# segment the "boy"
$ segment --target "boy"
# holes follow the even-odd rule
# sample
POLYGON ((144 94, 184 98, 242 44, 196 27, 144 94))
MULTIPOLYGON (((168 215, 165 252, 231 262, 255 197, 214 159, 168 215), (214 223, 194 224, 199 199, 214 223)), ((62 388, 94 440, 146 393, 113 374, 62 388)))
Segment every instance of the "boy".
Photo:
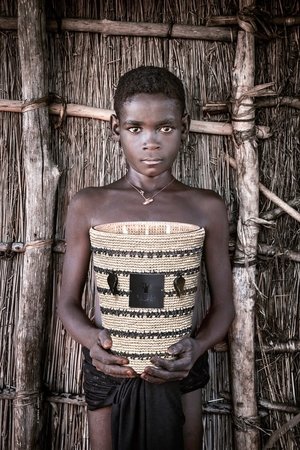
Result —
MULTIPOLYGON (((202 441, 201 418, 201 388, 207 381, 206 351, 225 336, 234 316, 230 264, 228 254, 228 230, 226 208, 220 197, 214 191, 187 187, 172 176, 172 166, 182 143, 188 134, 190 119, 185 110, 185 97, 183 85, 177 77, 166 69, 155 67, 139 67, 128 72, 121 77, 115 95, 115 114, 111 118, 112 137, 122 145, 127 165, 127 175, 107 186, 86 188, 75 195, 69 207, 66 228, 67 247, 65 256, 61 292, 58 305, 58 313, 66 329, 84 348, 85 389, 88 406, 89 433, 92 450, 112 450, 111 417, 115 393, 124 379, 135 379, 137 375, 128 363, 127 359, 111 352, 112 340, 107 330, 103 329, 99 321, 91 322, 81 307, 81 297, 89 267, 90 251, 89 229, 99 224, 128 221, 171 221, 195 224, 205 229, 204 257, 211 297, 211 306, 202 324, 196 323, 191 337, 184 338, 169 349, 176 360, 170 360, 154 357, 151 366, 147 366, 139 378, 152 385, 172 386, 179 381, 181 388, 181 402, 185 419, 183 430, 183 443, 175 447, 187 450, 200 450, 202 441)), ((122 448, 146 450, 135 442, 122 448)), ((161 442, 160 449, 175 450, 174 446, 167 449, 161 442)), ((100 305, 95 305, 96 313, 100 305)))

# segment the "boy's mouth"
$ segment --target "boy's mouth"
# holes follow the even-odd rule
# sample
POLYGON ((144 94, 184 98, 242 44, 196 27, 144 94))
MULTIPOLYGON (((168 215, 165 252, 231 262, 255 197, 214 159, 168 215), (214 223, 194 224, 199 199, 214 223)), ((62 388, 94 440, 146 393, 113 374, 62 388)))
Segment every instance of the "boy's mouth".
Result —
POLYGON ((160 159, 143 159, 142 162, 148 165, 153 165, 161 163, 162 160, 160 159))

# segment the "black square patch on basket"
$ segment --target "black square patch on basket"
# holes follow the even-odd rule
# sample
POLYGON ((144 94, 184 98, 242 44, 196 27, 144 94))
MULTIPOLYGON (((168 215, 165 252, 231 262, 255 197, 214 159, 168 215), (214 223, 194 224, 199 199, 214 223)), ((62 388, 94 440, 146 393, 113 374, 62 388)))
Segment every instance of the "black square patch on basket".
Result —
POLYGON ((165 276, 162 274, 130 274, 129 287, 130 292, 129 297, 129 307, 138 308, 163 308, 164 304, 164 280, 165 276))

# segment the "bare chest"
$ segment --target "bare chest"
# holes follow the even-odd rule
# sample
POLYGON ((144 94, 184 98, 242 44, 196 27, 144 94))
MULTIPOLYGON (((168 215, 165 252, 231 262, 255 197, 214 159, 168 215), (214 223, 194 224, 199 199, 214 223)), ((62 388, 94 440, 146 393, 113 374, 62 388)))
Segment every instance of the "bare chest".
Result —
POLYGON ((126 221, 173 221, 178 222, 193 223, 201 226, 205 226, 205 217, 201 206, 201 202, 197 202, 190 193, 179 193, 169 192, 161 193, 161 195, 153 198, 152 202, 145 202, 144 198, 136 192, 121 192, 114 195, 103 195, 93 207, 91 211, 91 225, 94 226, 101 223, 106 223, 126 221))

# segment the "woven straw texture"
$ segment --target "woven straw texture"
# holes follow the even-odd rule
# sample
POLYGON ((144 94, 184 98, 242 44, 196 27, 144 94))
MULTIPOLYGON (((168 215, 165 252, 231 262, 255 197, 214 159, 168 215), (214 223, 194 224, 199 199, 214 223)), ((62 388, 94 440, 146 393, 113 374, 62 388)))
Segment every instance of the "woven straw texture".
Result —
POLYGON ((194 225, 174 222, 122 222, 102 225, 90 229, 90 235, 95 275, 99 295, 103 326, 110 331, 113 341, 113 351, 128 358, 131 366, 140 374, 149 363, 152 356, 170 357, 166 351, 169 346, 181 338, 190 334, 192 325, 192 316, 197 288, 205 230, 194 225), (130 306, 130 276, 134 274, 158 274, 163 275, 163 306, 158 308, 138 308, 130 306), (112 289, 108 281, 109 276, 116 280, 116 289, 112 289), (176 284, 178 277, 185 280, 179 291, 176 284))

